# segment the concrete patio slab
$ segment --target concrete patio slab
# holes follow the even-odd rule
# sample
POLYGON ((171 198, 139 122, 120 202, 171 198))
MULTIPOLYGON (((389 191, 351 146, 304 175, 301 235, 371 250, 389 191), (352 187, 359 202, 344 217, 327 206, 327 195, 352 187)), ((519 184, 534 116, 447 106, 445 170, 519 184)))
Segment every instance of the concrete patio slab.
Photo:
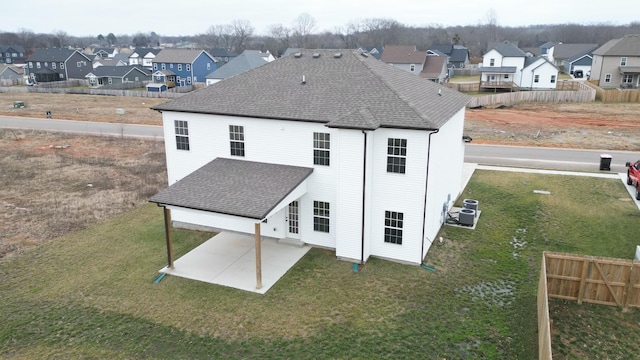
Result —
POLYGON ((264 294, 296 263, 310 250, 310 246, 300 246, 279 242, 275 239, 264 237, 261 243, 262 267, 262 289, 256 289, 255 243, 253 235, 249 235, 229 232, 221 232, 175 261, 173 269, 166 267, 159 271, 166 274, 234 288, 257 293, 264 294))

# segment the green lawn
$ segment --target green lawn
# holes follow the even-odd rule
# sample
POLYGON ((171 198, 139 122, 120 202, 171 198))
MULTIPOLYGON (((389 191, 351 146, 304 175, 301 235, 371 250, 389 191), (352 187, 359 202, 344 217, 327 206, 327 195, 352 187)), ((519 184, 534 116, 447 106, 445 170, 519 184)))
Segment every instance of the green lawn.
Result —
MULTIPOLYGON (((640 214, 619 180, 533 174, 477 171, 461 198, 478 199, 482 213, 476 230, 446 227, 441 232, 444 242, 436 241, 424 262, 437 268, 436 272, 372 258, 360 273, 353 273, 350 263, 338 261, 331 251, 313 249, 264 295, 168 276, 158 284, 151 283, 166 260, 161 208, 149 204, 85 231, 77 232, 0 263, 0 358, 189 358, 303 358, 532 359, 537 357, 536 289, 542 250, 632 259, 635 250, 640 214), (551 195, 534 194, 532 190, 549 190, 551 195)), ((556 320, 555 358, 579 358, 582 353, 594 358, 632 358, 640 340, 640 331, 628 331, 640 324, 640 311, 633 309, 624 315, 616 308, 588 306, 552 301, 552 313, 564 316, 556 320), (592 326, 608 336, 606 348, 598 344, 585 329, 592 326)), ((207 233, 174 231, 177 257, 209 238, 207 233)))

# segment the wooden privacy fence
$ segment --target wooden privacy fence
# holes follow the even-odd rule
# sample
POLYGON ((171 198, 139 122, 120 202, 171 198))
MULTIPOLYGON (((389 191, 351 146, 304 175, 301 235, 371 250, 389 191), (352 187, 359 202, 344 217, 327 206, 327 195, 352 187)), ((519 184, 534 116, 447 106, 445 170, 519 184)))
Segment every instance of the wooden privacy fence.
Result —
POLYGON ((544 259, 546 268, 547 288, 549 297, 590 303, 622 307, 626 310, 630 307, 640 307, 640 262, 631 260, 576 255, 545 252, 544 259))
POLYGON ((63 87, 55 88, 29 87, 17 87, 0 87, 0 93, 45 93, 68 94, 78 94, 99 95, 120 96, 141 97, 150 98, 176 98, 184 95, 184 92, 171 91, 155 92, 132 90, 120 90, 96 88, 69 88, 63 87))
POLYGON ((541 91, 520 91, 490 95, 472 98, 467 106, 472 108, 474 107, 525 102, 591 102, 595 100, 596 96, 596 90, 579 82, 577 84, 577 90, 573 91, 555 91, 551 90, 541 91))
POLYGON ((542 360, 552 360, 551 325, 548 303, 547 280, 544 257, 541 265, 541 271, 539 281, 537 296, 538 329, 539 359, 542 360))

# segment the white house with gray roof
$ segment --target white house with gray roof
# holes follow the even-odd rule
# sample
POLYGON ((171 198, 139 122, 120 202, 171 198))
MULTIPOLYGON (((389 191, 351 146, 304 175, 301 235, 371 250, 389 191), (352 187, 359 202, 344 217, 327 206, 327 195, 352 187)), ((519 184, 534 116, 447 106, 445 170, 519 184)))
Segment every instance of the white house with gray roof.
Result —
POLYGON ((295 53, 155 107, 163 116, 169 187, 149 199, 168 210, 172 224, 187 224, 251 234, 258 229, 259 236, 297 240, 312 246, 334 249, 338 258, 363 264, 372 256, 413 264, 421 263, 445 219, 446 212, 461 192, 464 151, 463 131, 465 107, 470 97, 351 50, 301 50, 295 53))
POLYGON ((554 65, 544 56, 527 56, 524 51, 520 49, 514 44, 507 41, 495 44, 483 57, 483 61, 480 68, 481 77, 480 84, 480 89, 512 89, 516 88, 534 90, 548 90, 556 88, 558 73, 558 68, 554 65))

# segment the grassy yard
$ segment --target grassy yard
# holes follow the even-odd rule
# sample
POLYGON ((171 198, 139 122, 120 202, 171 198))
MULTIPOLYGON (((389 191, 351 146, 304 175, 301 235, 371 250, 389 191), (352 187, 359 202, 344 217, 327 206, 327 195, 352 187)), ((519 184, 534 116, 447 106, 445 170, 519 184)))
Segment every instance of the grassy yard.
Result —
MULTIPOLYGON (((140 207, 115 219, 53 241, 21 255, 0 261, 0 358, 302 358, 537 359, 536 289, 542 250, 613 257, 632 258, 635 250, 640 214, 619 180, 563 176, 477 171, 461 198, 478 199, 482 213, 476 230, 445 227, 424 261, 436 267, 436 272, 372 258, 359 273, 352 272, 350 263, 337 261, 333 252, 312 248, 265 296, 169 276, 158 284, 151 283, 166 260, 161 208, 150 205, 140 207), (550 190, 550 195, 534 194, 533 190, 550 190)), ((551 311, 554 318, 554 358, 633 358, 640 339, 640 312, 636 308, 625 314, 616 308, 551 301, 551 311)), ((178 257, 209 238, 207 233, 175 231, 175 250, 178 257)))

